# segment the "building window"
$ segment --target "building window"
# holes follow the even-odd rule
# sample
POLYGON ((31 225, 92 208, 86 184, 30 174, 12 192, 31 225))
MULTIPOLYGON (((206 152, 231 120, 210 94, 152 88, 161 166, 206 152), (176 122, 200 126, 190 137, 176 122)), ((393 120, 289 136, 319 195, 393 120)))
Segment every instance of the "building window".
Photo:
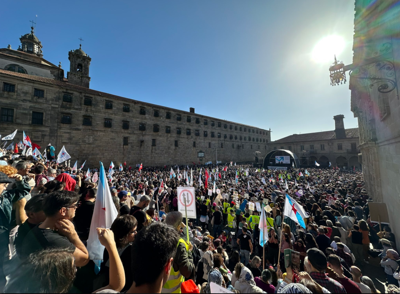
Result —
POLYGON ((196 147, 196 143, 197 142, 193 141, 193 147, 196 147))
POLYGON ((217 136, 217 138, 221 138, 221 133, 218 133, 217 136))
POLYGON ((252 129, 252 132, 255 133, 255 131, 256 130, 252 129))
POLYGON ((43 113, 41 112, 32 112, 32 124, 35 125, 43 125, 43 113))
POLYGON ((180 135, 181 133, 181 128, 177 128, 176 131, 177 131, 177 135, 180 135))
POLYGON ((301 145, 300 148, 302 152, 304 149, 304 145, 301 145))
POLYGON ((129 121, 123 121, 122 124, 122 128, 126 130, 130 129, 129 128, 129 121))
POLYGON ((253 143, 255 140, 254 136, 252 139, 253 143))
POLYGON ((249 135, 248 140, 249 141, 251 141, 251 137, 249 135))
POLYGON ((231 124, 229 128, 231 129, 229 130, 232 130, 233 126, 231 124))
POLYGON ((112 101, 107 100, 106 102, 105 100, 105 109, 113 109, 113 105, 112 101))
POLYGON ((195 121, 196 124, 200 124, 200 119, 198 118, 196 118, 195 121))
POLYGON ((239 140, 242 141, 242 136, 241 137, 240 135, 239 140))
POLYGON ((248 132, 251 133, 251 129, 249 127, 248 132))
POLYGON ((21 73, 27 74, 27 72, 23 67, 16 64, 11 64, 7 65, 4 69, 8 71, 11 71, 21 73))
POLYGON ((128 146, 129 140, 128 142, 128 137, 123 137, 123 144, 124 146, 128 146))
POLYGON ((143 123, 139 123, 139 131, 145 131, 146 129, 146 125, 143 123))
POLYGON ((128 104, 123 104, 123 112, 130 112, 130 105, 128 104))
POLYGON ((235 130, 236 132, 238 128, 236 127, 238 126, 235 126, 235 130))
POLYGON ((256 130, 256 134, 258 134, 258 132, 260 131, 256 130))
POLYGON ((235 140, 237 140, 237 136, 235 134, 235 140))
POLYGON ((215 126, 215 122, 213 121, 211 121, 211 126, 214 127, 215 126))
POLYGON ((5 108, 1 108, 1 122, 13 122, 14 110, 14 109, 5 108))
POLYGON ((326 150, 325 149, 325 145, 323 144, 320 145, 322 151, 326 150))
POLYGON ((64 124, 71 124, 72 122, 72 115, 70 114, 62 114, 61 123, 64 124))
POLYGON ((221 122, 218 122, 218 127, 221 127, 221 122))
POLYGON ((233 135, 230 135, 229 138, 231 141, 233 139, 233 135))
POLYGON ((156 146, 156 139, 152 139, 152 145, 153 147, 156 146))
POLYGON ((87 126, 92 126, 92 117, 86 116, 84 116, 83 119, 82 125, 87 126))
POLYGON ((239 127, 239 131, 242 131, 242 127, 239 127))
POLYGON ((111 128, 112 126, 112 119, 105 118, 104 121, 104 127, 107 128, 111 128))
POLYGON ((34 97, 43 98, 44 98, 44 90, 34 88, 34 97))
POLYGON ((227 124, 224 124, 224 128, 227 129, 227 124))
POLYGON ((90 97, 84 97, 84 105, 87 106, 92 106, 92 98, 90 97))
POLYGON ((178 147, 178 140, 175 140, 175 147, 178 147))
POLYGON ((204 125, 208 125, 208 122, 206 118, 204 121, 204 125))
POLYGON ((337 146, 338 150, 342 150, 343 148, 342 147, 342 143, 338 143, 337 146))
POLYGON ((186 135, 189 135, 187 136, 191 135, 191 129, 186 129, 186 135))
POLYGON ((144 107, 140 107, 139 114, 142 115, 146 115, 146 108, 144 107))
POLYGON ((6 92, 15 92, 15 86, 14 84, 4 83, 3 84, 3 91, 6 92))
POLYGON ((195 130, 195 136, 199 136, 200 134, 199 130, 195 130))
POLYGON ((171 119, 171 112, 166 112, 166 119, 171 119))
POLYGON ((153 127, 153 132, 159 132, 159 125, 158 124, 154 124, 153 127))
POLYGON ((208 148, 211 148, 211 142, 208 143, 208 148))
POLYGON ((310 145, 310 150, 314 150, 314 145, 310 145))
POLYGON ((211 132, 211 137, 214 138, 215 137, 215 133, 213 132, 211 132))
POLYGON ((357 147, 356 149, 356 143, 351 143, 351 151, 356 151, 357 147))
POLYGON ((160 115, 159 110, 154 110, 154 117, 159 117, 160 115))
POLYGON ((256 142, 260 141, 259 140, 259 138, 256 138, 256 142))
POLYGON ((171 127, 170 126, 166 126, 166 133, 169 133, 167 134, 171 133, 171 127))
POLYGON ((245 126, 244 131, 245 132, 247 132, 247 128, 245 126))
POLYGON ((224 139, 227 139, 227 134, 224 134, 224 139))
POLYGON ((179 121, 183 120, 182 119, 181 114, 177 114, 176 116, 176 120, 179 121))
POLYGON ((221 148, 223 148, 223 143, 221 143, 221 148))
POLYGON ((191 116, 187 116, 187 122, 191 122, 191 116))
POLYGON ((64 93, 63 96, 63 102, 72 103, 72 94, 68 93, 64 93))
POLYGON ((206 131, 204 131, 204 137, 207 137, 208 136, 208 132, 206 131))

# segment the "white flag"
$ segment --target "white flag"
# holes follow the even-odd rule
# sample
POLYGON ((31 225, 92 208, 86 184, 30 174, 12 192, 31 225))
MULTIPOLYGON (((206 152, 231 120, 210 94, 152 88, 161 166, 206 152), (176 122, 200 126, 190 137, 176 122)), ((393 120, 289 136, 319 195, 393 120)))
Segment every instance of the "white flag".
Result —
POLYGON ((47 156, 46 149, 45 149, 43 154, 43 158, 47 161, 47 156))
POLYGON ((92 180, 93 183, 96 183, 98 180, 98 174, 96 171, 93 175, 92 180))
MULTIPOLYGON (((267 242, 268 240, 268 235, 267 220, 265 212, 265 209, 262 209, 261 216, 259 224, 260 234, 259 243, 262 248, 267 242)), ((269 205, 265 206, 270 208, 270 206, 269 205)), ((264 205, 263 206, 264 208, 264 205)))
POLYGON ((3 140, 13 140, 17 132, 17 131, 16 129, 13 133, 6 136, 1 139, 3 140))
POLYGON ((89 237, 87 243, 87 247, 89 254, 90 259, 95 261, 95 264, 99 266, 102 259, 103 259, 104 247, 99 241, 97 232, 97 228, 110 228, 112 224, 117 217, 118 213, 112 199, 103 164, 100 162, 100 177, 94 209, 90 228, 89 237))
POLYGON ((286 179, 285 181, 285 189, 288 190, 289 190, 288 185, 286 179))
POLYGON ((58 155, 57 159, 57 163, 59 164, 71 158, 71 157, 68 153, 65 148, 65 147, 64 145, 58 155))
POLYGON ((32 149, 30 146, 27 150, 25 155, 28 156, 32 156, 33 154, 32 149))
POLYGON ((193 177, 192 168, 191 170, 190 182, 190 186, 193 186, 193 177))
POLYGON ((321 165, 315 161, 315 165, 318 167, 321 165))

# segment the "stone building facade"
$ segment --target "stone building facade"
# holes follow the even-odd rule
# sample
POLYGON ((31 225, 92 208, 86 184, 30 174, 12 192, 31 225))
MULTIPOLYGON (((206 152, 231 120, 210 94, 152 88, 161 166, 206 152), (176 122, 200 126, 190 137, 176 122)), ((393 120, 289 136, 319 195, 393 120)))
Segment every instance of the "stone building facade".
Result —
POLYGON ((395 220, 400 208, 400 96, 398 87, 400 80, 400 67, 398 61, 400 57, 400 13, 398 0, 373 1, 369 0, 355 0, 355 10, 352 73, 351 71, 349 87, 351 91, 351 110, 358 119, 360 134, 360 150, 362 155, 363 171, 365 181, 368 192, 375 202, 383 202, 387 204, 391 228, 396 236, 400 236, 400 223, 395 220))
POLYGON ((284 149, 292 151, 299 159, 302 167, 310 166, 315 167, 315 161, 320 164, 321 167, 328 167, 330 162, 332 167, 350 168, 354 168, 358 169, 362 166, 359 163, 358 155, 359 151, 359 141, 358 128, 345 129, 343 120, 345 116, 341 115, 334 116, 335 124, 335 130, 330 131, 300 134, 294 134, 284 138, 274 141, 269 144, 269 151, 280 149, 284 149))
POLYGON ((266 155, 271 131, 198 114, 191 108, 189 112, 165 107, 89 89, 90 80, 89 71, 91 59, 81 48, 69 52, 70 68, 66 79, 62 68, 51 63, 43 58, 42 47, 32 28, 32 32, 21 37, 21 47, 16 50, 9 48, 0 49, 0 134, 7 135, 16 129, 20 130, 14 142, 22 141, 22 129, 33 141, 44 149, 50 142, 59 150, 64 145, 74 160, 82 161, 87 160, 89 166, 98 166, 99 161, 119 163, 126 162, 129 166, 141 163, 146 166, 156 166, 174 164, 188 164, 212 161, 231 162, 254 162, 256 154, 260 158, 266 155), (201 150, 205 157, 200 160, 197 156, 201 150))

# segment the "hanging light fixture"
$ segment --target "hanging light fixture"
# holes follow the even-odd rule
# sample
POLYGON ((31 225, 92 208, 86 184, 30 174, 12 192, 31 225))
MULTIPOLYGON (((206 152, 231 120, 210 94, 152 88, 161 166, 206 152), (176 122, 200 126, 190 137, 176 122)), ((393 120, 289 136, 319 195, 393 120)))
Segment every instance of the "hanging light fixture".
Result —
POLYGON ((343 62, 338 62, 336 57, 335 55, 333 65, 329 68, 330 74, 331 85, 333 86, 346 83, 346 76, 343 62))

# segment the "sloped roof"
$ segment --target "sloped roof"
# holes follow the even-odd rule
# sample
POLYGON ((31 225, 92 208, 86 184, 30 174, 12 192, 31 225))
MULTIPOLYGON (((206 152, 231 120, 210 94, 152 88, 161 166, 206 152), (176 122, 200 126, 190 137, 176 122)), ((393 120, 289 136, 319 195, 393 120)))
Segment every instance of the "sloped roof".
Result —
MULTIPOLYGON (((330 131, 320 132, 301 134, 294 134, 272 142, 270 143, 293 143, 297 142, 314 141, 331 140, 336 139, 336 134, 334 130, 330 131)), ((359 137, 358 128, 350 128, 352 129, 347 129, 345 130, 346 136, 347 139, 352 138, 357 138, 359 137)))

